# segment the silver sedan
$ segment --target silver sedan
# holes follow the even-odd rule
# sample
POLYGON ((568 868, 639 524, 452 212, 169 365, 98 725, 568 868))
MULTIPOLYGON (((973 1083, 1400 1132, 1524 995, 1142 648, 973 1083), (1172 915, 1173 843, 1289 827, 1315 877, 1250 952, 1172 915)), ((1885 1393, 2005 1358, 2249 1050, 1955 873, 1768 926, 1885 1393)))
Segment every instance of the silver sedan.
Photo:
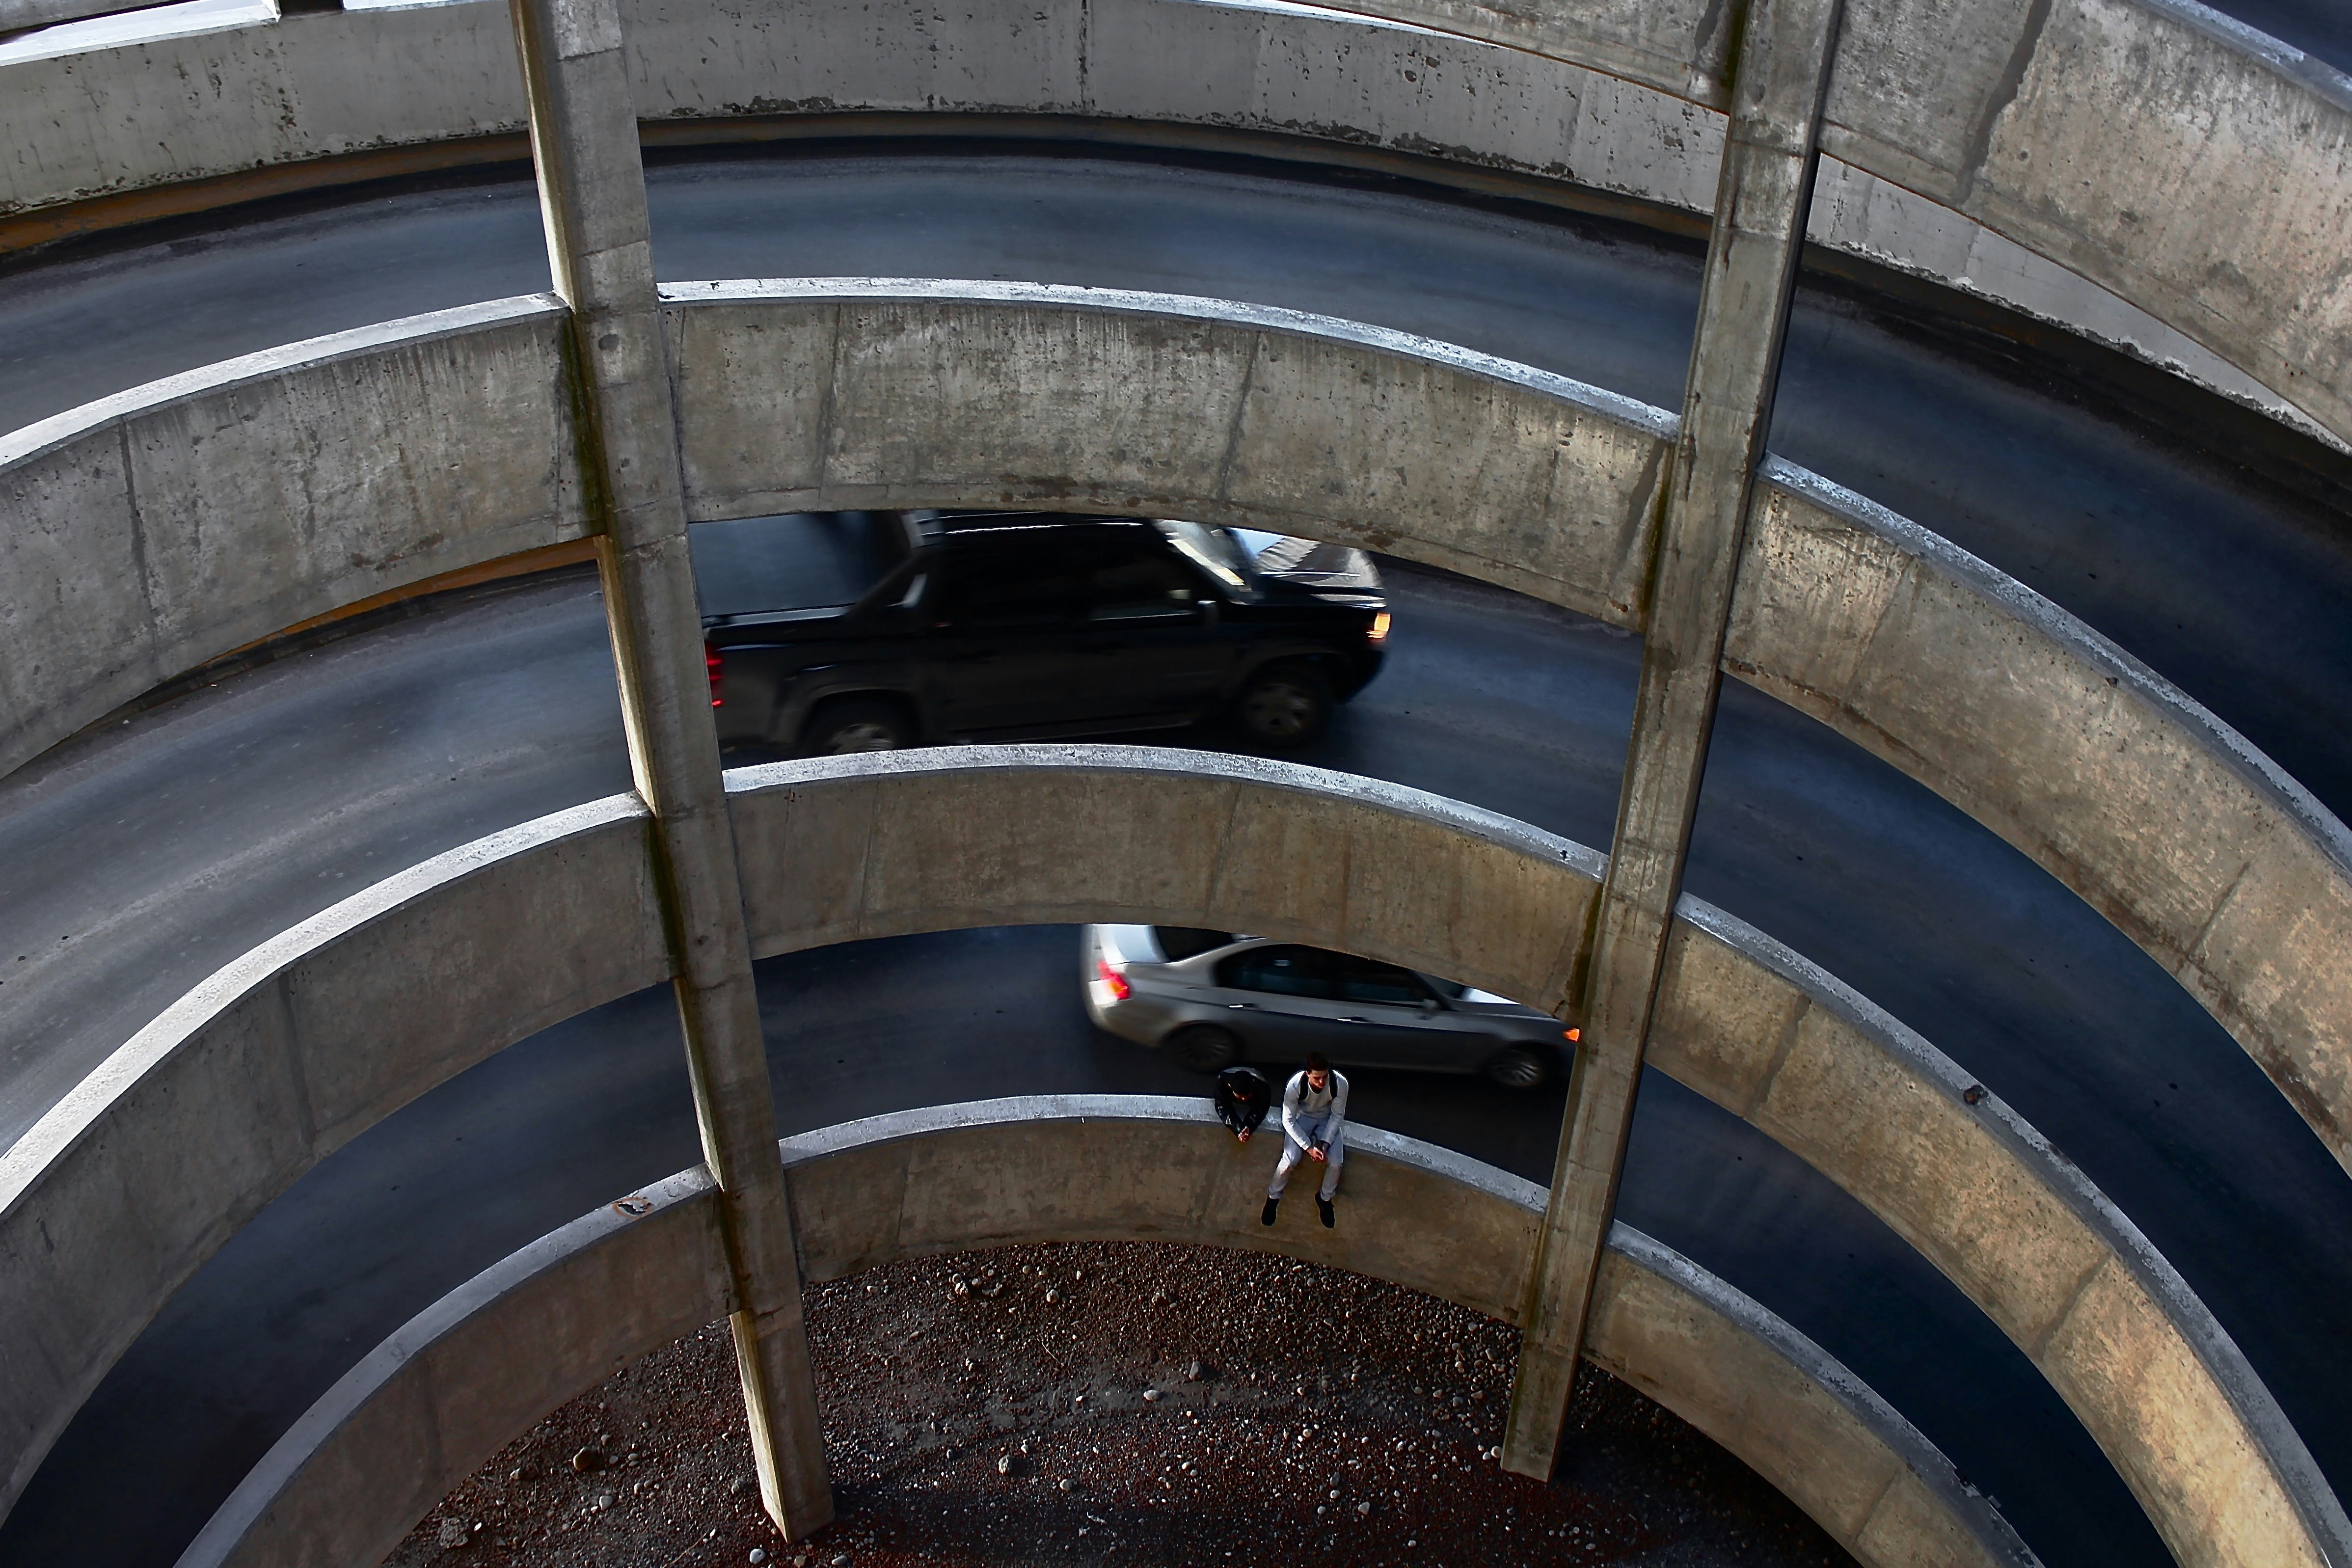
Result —
POLYGON ((1481 1074, 1503 1087, 1532 1089, 1566 1068, 1576 1034, 1549 1015, 1486 992, 1378 961, 1259 937, 1181 927, 1097 925, 1084 928, 1082 960, 1087 1009, 1099 1027, 1148 1047, 1168 1048, 1185 1068, 1211 1073, 1239 1060, 1290 1064, 1319 1050, 1339 1065, 1481 1074))

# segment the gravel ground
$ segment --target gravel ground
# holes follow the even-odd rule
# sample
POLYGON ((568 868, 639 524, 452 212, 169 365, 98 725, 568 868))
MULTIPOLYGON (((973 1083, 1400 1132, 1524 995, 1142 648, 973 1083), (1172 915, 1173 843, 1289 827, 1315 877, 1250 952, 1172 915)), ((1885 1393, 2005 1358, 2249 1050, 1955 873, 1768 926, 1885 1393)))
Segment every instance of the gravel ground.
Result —
POLYGON ((810 1290, 808 1314, 840 1520, 812 1544, 785 1545, 760 1510, 724 1323, 656 1353, 553 1415, 452 1492, 387 1561, 403 1568, 476 1563, 530 1568, 714 1568, 719 1564, 953 1568, 1090 1562, 1223 1565, 1619 1563, 1657 1568, 1852 1564, 1828 1536, 1736 1458, 1631 1387, 1588 1366, 1574 1400, 1570 1454, 1549 1487, 1504 1473, 1489 1456, 1499 1439, 1516 1333, 1448 1303, 1363 1278, 1256 1254, 1170 1246, 1107 1244, 1016 1247, 893 1265, 810 1290))

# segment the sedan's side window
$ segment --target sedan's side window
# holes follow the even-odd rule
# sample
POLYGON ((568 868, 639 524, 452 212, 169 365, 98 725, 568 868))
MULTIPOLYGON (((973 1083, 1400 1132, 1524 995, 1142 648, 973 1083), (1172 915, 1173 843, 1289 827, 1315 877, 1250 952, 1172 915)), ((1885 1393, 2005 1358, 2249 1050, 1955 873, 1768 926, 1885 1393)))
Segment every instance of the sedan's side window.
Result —
POLYGON ((1217 982, 1223 987, 1320 999, 1339 999, 1339 982, 1332 971, 1331 955, 1313 949, 1296 947, 1269 947, 1250 950, 1217 965, 1217 982))
POLYGON ((1407 969, 1360 958, 1338 955, 1339 992, 1342 1000, 1372 1004, 1416 1006, 1431 995, 1418 976, 1407 969))

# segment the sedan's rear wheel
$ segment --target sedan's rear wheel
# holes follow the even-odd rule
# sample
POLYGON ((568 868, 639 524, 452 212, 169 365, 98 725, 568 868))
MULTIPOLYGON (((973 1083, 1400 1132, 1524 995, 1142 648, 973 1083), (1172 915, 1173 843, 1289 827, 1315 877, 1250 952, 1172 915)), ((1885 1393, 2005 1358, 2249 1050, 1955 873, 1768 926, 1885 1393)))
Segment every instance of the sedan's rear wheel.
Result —
POLYGON ((1181 1066, 1195 1072, 1211 1073, 1220 1071, 1238 1060, 1241 1053, 1241 1042, 1233 1033, 1223 1028, 1204 1025, 1190 1026, 1179 1031, 1164 1043, 1181 1066))
POLYGON ((1551 1065, 1541 1053, 1527 1046, 1510 1046, 1497 1052, 1482 1064, 1481 1072, 1490 1081, 1503 1088, 1518 1090, 1540 1088, 1550 1078, 1551 1065))
POLYGON ((913 743, 912 727, 904 710, 887 700, 869 698, 844 698, 822 703, 803 728, 802 751, 807 755, 834 755, 902 749, 913 743))
POLYGON ((1273 749, 1301 746, 1316 739, 1328 723, 1333 705, 1329 685, 1312 668, 1302 663, 1274 664, 1252 676, 1238 695, 1232 709, 1234 721, 1248 740, 1273 749))

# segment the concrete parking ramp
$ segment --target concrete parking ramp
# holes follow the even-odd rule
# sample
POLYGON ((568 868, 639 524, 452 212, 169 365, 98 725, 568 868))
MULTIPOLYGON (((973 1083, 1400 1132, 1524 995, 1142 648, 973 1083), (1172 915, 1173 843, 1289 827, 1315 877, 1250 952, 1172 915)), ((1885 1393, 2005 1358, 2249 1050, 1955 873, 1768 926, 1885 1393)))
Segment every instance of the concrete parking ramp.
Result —
MULTIPOLYGON (((1438 1148, 1370 1128, 1351 1128, 1346 1218, 1340 1230, 1266 1231, 1255 1222, 1264 1159, 1236 1147, 1200 1100, 1108 1095, 1001 1100, 886 1116, 785 1140, 782 1148, 806 1279, 828 1280, 904 1258, 1034 1242, 1131 1240, 1246 1247, 1370 1274, 1515 1322, 1519 1273, 1544 1203, 1543 1188, 1438 1148)), ((541 1417, 629 1363, 727 1313, 726 1272, 708 1175, 698 1167, 636 1194, 651 1210, 634 1216, 617 1204, 576 1221, 481 1274, 413 1320, 329 1391, 251 1472, 179 1561, 179 1568, 373 1568, 447 1490, 541 1417)), ((2036 1561, 1989 1500, 1961 1482, 1941 1453, 1833 1359, 1751 1300, 1658 1243, 1620 1225, 1603 1263, 1588 1357, 1681 1415, 1769 1479, 1869 1568, 2021 1568, 2036 1561)))
MULTIPOLYGON (((1452 569, 1633 630, 1674 416, 1560 376, 1411 335, 1279 309, 1127 291, 971 281, 814 279, 677 284, 665 290, 690 515, 703 521, 800 509, 1023 503, 1145 511, 1340 540, 1452 569)), ((2352 1170, 2352 835, 2315 800, 2214 716, 2061 609, 1920 528, 1790 465, 1771 464, 1759 490, 1726 666, 1830 724, 2002 834, 2181 978, 2352 1170)), ((0 603, 24 607, 0 625, 0 765, 14 765, 160 680, 278 627, 429 576, 577 535, 582 525, 548 302, 532 296, 344 335, 179 377, 37 425, 0 448, 0 603)))
MULTIPOLYGON (((2350 92, 2342 79, 2238 25, 2168 0, 1973 1, 1854 0, 1830 100, 1815 242, 2057 321, 2279 414, 2297 407, 2341 438, 2351 433, 2347 284, 2308 260, 2347 248, 2350 92)), ((1477 181, 1489 169, 1651 206, 1664 220, 1712 207, 1722 132, 1722 60, 1736 7, 1684 0, 1635 7, 1360 0, 1328 11, 1139 0, 989 0, 946 14, 896 0, 638 0, 625 6, 636 106, 656 142, 793 134, 794 123, 856 131, 845 116, 954 116, 938 128, 1101 137, 1147 142, 1226 131, 1285 138, 1277 155, 1346 162, 1385 148, 1477 181)), ((70 205, 108 195, 130 216, 521 152, 522 100, 508 18, 495 6, 436 5, 411 10, 303 13, 253 26, 0 66, 0 94, 21 108, 0 161, 0 211, 24 243, 105 219, 70 205)))
POLYGON ((0 437, 0 771, 14 766, 123 703, 224 653, 389 589, 582 535, 586 530, 560 342, 565 310, 552 296, 529 296, 394 321, 233 359, 122 393, 0 437))
MULTIPOLYGON (((662 978, 658 919, 644 882, 644 814, 627 796, 565 813, 441 858, 349 900, 231 967, 136 1038, 0 1163, 0 1320, 17 1352, 0 1364, 0 1421, 16 1489, 128 1342, 226 1237, 323 1155, 398 1106, 533 1029, 662 978)), ((1132 920, 1247 931, 1364 952, 1559 1008, 1602 866, 1591 850, 1491 814, 1375 781, 1244 758, 1123 747, 956 748, 771 765, 731 776, 731 807, 754 949, 764 955, 877 935, 1011 923, 1132 920)), ((2131 1226, 2020 1121, 1918 1037, 1745 926, 1689 901, 1663 998, 1657 1062, 1811 1161, 1910 1239, 2027 1350, 2107 1452, 2184 1564, 2342 1562, 2352 1532, 2307 1453, 2227 1335, 2131 1226)), ((1494 1279, 1479 1299, 1498 1314, 1515 1300, 1516 1279, 1494 1279)), ((1472 1300, 1466 1274, 1445 1289, 1472 1300)))

